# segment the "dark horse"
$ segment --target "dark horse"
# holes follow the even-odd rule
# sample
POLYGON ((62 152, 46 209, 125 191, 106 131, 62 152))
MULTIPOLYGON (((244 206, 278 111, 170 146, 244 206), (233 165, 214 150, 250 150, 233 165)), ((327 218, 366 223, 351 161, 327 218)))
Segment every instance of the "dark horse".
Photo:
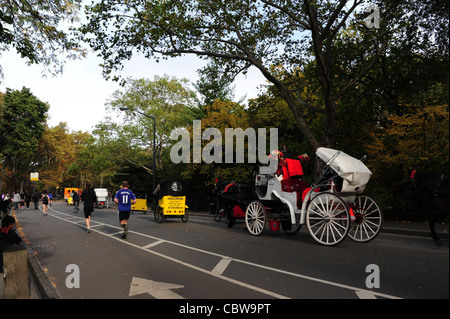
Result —
POLYGON ((449 176, 438 173, 410 170, 409 175, 408 192, 414 199, 416 204, 425 204, 429 213, 429 225, 432 238, 439 247, 442 241, 435 231, 435 223, 443 216, 448 216, 449 212, 449 176))

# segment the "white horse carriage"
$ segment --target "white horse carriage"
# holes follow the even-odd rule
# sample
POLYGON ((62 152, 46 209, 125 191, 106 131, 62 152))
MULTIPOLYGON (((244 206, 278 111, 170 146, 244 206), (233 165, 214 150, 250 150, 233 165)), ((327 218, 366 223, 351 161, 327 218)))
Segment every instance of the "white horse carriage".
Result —
POLYGON ((248 230, 252 235, 261 235, 268 221, 272 230, 278 230, 280 224, 286 233, 296 233, 305 223, 311 235, 318 243, 329 246, 339 244, 347 235, 353 240, 359 242, 367 242, 375 238, 381 229, 382 219, 382 213, 379 205, 370 197, 362 194, 372 174, 362 161, 354 158, 341 151, 328 148, 318 148, 316 152, 317 157, 324 162, 321 176, 317 182, 309 187, 306 182, 301 179, 303 174, 301 161, 308 157, 302 156, 297 159, 283 159, 279 152, 277 172, 272 174, 256 174, 256 190, 257 198, 246 205, 245 214, 245 223, 248 230))

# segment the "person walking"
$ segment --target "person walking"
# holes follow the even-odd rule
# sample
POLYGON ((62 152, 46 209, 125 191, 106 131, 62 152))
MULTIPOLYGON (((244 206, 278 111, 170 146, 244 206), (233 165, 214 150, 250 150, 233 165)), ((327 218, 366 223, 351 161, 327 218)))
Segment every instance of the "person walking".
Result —
POLYGON ((127 188, 129 187, 128 181, 123 181, 121 184, 121 190, 117 191, 114 198, 114 202, 119 205, 119 221, 120 225, 124 228, 124 232, 122 236, 123 240, 127 238, 128 230, 128 220, 130 216, 131 210, 131 205, 136 203, 136 198, 133 192, 127 188))
POLYGON ((31 200, 31 195, 28 191, 25 196, 25 201, 27 209, 29 209, 29 207, 31 200))
POLYGON ((13 194, 13 211, 16 210, 18 210, 20 201, 20 194, 14 191, 13 194))
POLYGON ((35 206, 35 210, 37 210, 38 209, 39 197, 38 193, 34 192, 33 197, 33 201, 35 206))
POLYGON ((20 193, 20 205, 21 209, 23 209, 25 201, 25 195, 24 193, 20 193))
POLYGON ((80 199, 83 201, 84 205, 84 212, 87 230, 87 233, 90 233, 91 229, 90 228, 91 214, 94 210, 94 205, 97 201, 97 198, 94 189, 92 189, 90 183, 86 182, 85 187, 85 188, 81 194, 81 195, 80 199))
POLYGON ((48 195, 46 191, 44 191, 41 198, 42 199, 43 209, 43 216, 49 215, 48 214, 48 209, 49 199, 48 195))

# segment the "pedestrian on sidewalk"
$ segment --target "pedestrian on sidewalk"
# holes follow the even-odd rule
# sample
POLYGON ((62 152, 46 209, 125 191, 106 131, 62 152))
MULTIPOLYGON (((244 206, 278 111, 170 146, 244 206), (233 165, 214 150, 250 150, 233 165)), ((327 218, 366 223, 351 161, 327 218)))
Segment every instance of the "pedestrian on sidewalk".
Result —
POLYGON ((39 197, 38 193, 34 192, 33 197, 33 201, 35 206, 35 210, 37 210, 38 209, 39 197))
POLYGON ((13 194, 13 211, 16 210, 18 210, 20 201, 20 194, 14 191, 13 194))
POLYGON ((95 193, 94 189, 92 189, 90 183, 86 182, 85 187, 85 188, 82 193, 80 199, 83 201, 84 205, 84 212, 87 230, 87 233, 90 233, 91 229, 90 228, 91 214, 94 210, 94 204, 97 203, 97 197, 95 193))
POLYGON ((26 194, 22 193, 20 195, 20 205, 21 209, 23 209, 25 201, 25 195, 26 194))
POLYGON ((19 244, 22 240, 19 236, 14 229, 14 226, 16 222, 15 218, 11 216, 5 216, 2 220, 2 224, 0 230, 0 273, 3 273, 3 251, 8 247, 14 244, 19 244))
POLYGON ((48 191, 44 191, 41 198, 42 199, 43 209, 43 216, 49 215, 48 214, 48 208, 49 198, 47 192, 48 191))
POLYGON ((31 195, 28 191, 25 196, 25 201, 27 209, 29 209, 29 207, 31 200, 31 195))
POLYGON ((136 203, 136 198, 133 192, 127 188, 129 187, 128 181, 123 181, 121 184, 121 190, 117 191, 115 195, 114 201, 119 207, 119 219, 120 225, 124 228, 124 232, 122 238, 126 239, 128 232, 128 220, 130 216, 131 210, 131 205, 136 203))

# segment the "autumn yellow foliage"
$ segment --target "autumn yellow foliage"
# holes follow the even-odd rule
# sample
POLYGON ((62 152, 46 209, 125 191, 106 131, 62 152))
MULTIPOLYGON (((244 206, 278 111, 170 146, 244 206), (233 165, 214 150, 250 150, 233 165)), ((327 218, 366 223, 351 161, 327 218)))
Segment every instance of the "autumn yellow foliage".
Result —
POLYGON ((409 168, 435 171, 448 173, 449 157, 449 112, 448 105, 433 105, 424 107, 416 107, 413 111, 401 116, 397 115, 391 115, 387 117, 388 125, 372 132, 372 138, 373 142, 367 146, 367 150, 371 158, 376 159, 376 163, 372 163, 375 169, 380 169, 392 167, 401 167, 405 170, 409 168))

